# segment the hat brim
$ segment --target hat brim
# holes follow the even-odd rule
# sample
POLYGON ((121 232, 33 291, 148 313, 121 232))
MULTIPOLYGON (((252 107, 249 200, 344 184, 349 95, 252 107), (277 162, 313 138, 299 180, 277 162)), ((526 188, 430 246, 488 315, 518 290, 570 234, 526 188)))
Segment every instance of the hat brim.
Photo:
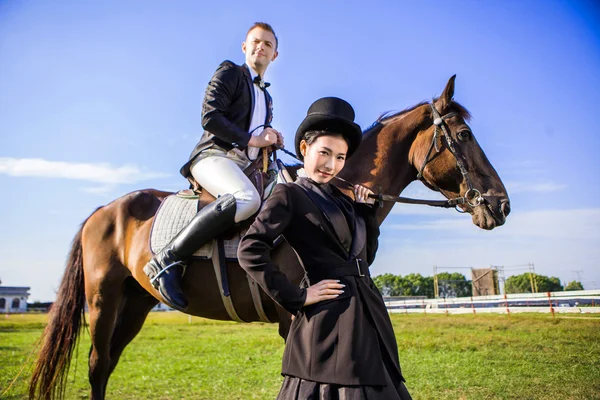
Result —
POLYGON ((361 143, 362 137, 362 131, 359 125, 346 119, 326 114, 312 113, 303 120, 297 130, 295 138, 295 146, 296 154, 300 160, 304 160, 300 150, 300 143, 303 137, 306 132, 315 130, 320 131, 322 130, 341 135, 348 140, 348 150, 346 158, 351 157, 361 143))

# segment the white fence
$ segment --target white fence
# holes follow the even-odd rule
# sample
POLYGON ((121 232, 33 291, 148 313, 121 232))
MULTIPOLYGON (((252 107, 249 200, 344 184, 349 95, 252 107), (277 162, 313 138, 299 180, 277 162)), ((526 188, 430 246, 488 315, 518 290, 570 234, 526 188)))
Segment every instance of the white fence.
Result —
POLYGON ((559 313, 600 313, 600 290, 583 290, 581 291, 573 291, 517 294, 438 299, 396 299, 392 297, 383 297, 389 313, 431 313, 435 314, 500 313, 506 314, 528 312, 559 313))

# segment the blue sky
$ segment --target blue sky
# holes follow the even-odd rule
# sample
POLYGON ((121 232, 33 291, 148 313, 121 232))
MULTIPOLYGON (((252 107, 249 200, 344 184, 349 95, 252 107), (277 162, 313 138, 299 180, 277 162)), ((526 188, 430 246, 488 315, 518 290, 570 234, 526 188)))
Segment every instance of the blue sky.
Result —
MULTIPOLYGON (((205 87, 218 63, 227 58, 242 64, 241 43, 248 27, 255 21, 271 22, 280 40, 280 55, 266 73, 274 100, 274 126, 284 133, 288 145, 309 104, 319 97, 333 95, 346 99, 355 107, 358 123, 367 128, 383 111, 399 110, 440 94, 450 75, 457 74, 455 98, 471 111, 473 132, 507 187, 513 209, 505 226, 489 232, 477 229, 467 217, 449 210, 397 205, 382 227, 381 247, 372 272, 432 274, 433 266, 443 267, 535 264, 536 272, 572 281, 580 270, 584 286, 600 288, 600 178, 597 96, 600 91, 600 7, 593 1, 344 1, 262 2, 256 5, 246 2, 223 2, 106 1, 100 2, 3 0, 0 4, 0 218, 0 277, 3 285, 31 286, 31 300, 53 300, 71 242, 81 222, 96 208, 128 192, 149 187, 175 191, 187 185, 177 172, 202 133, 200 107, 205 87)), ((417 182, 408 187, 404 195, 437 197, 417 182)))

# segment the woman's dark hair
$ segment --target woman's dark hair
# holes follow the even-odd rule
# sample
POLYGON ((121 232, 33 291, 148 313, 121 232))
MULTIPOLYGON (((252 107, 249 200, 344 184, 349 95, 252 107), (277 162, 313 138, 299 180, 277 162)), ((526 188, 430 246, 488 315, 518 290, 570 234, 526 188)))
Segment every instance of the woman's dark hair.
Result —
POLYGON ((344 139, 350 149, 350 143, 348 139, 343 135, 339 133, 323 130, 311 130, 304 133, 302 139, 306 141, 307 145, 313 144, 319 137, 324 136, 331 136, 340 137, 344 139))

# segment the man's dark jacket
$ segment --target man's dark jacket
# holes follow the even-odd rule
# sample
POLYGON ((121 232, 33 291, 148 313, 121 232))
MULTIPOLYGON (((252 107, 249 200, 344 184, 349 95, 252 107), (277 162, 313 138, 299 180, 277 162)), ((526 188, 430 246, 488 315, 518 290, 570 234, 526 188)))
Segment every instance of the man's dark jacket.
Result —
MULTIPOLYGON (((230 61, 224 61, 218 68, 211 79, 206 90, 202 107, 202 124, 204 132, 200 140, 190 155, 189 161, 180 169, 180 173, 187 178, 190 174, 190 166, 198 155, 205 149, 215 147, 228 151, 233 148, 246 149, 251 136, 249 129, 255 102, 252 78, 247 65, 237 65, 230 61)), ((272 118, 272 99, 265 88, 266 112, 266 119, 263 124, 270 125, 272 118)))

